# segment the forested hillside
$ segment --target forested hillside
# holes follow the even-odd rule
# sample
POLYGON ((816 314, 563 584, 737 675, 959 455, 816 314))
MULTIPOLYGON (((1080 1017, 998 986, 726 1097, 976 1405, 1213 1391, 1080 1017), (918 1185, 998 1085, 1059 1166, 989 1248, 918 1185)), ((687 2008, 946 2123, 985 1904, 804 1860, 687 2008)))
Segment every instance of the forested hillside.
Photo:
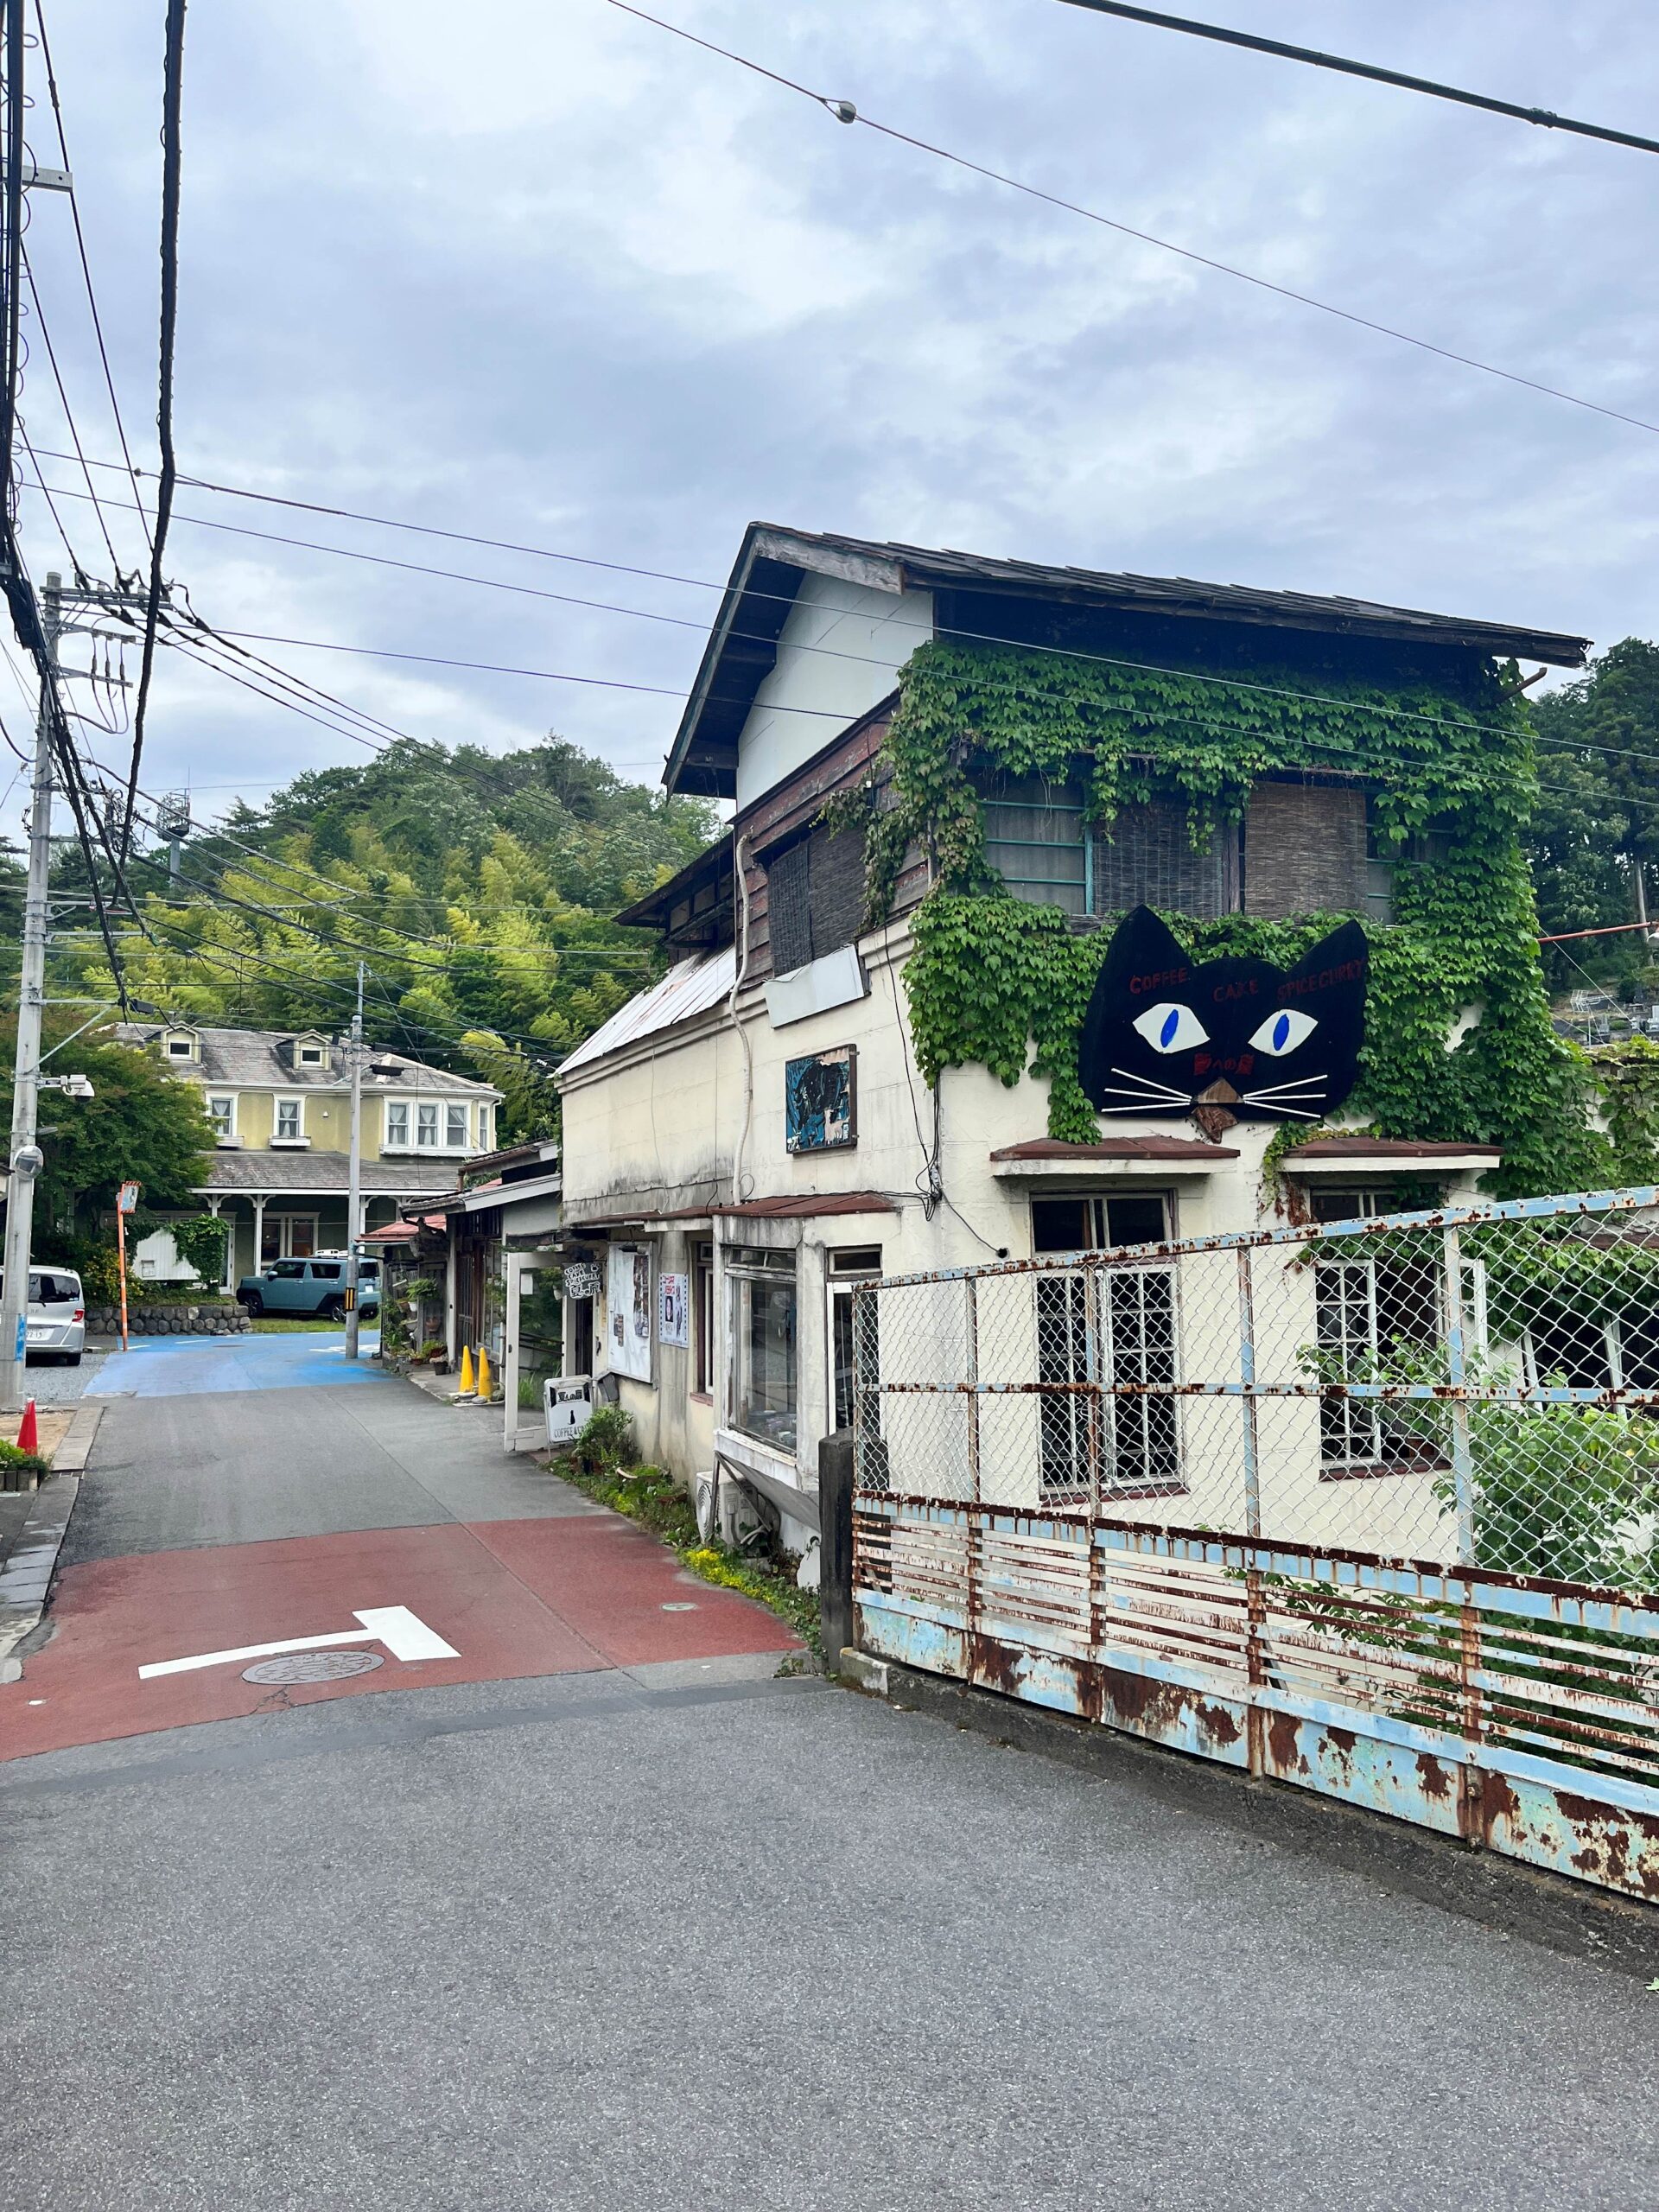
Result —
MULTIPOLYGON (((1612 929, 1637 919, 1637 873, 1644 869, 1649 910, 1654 911, 1655 861, 1659 859, 1659 645, 1629 638, 1599 658, 1586 677, 1535 702, 1541 797, 1529 839, 1541 928, 1545 932, 1612 929)), ((1593 978, 1629 987, 1653 968, 1653 954, 1639 931, 1630 931, 1545 949, 1546 969, 1555 988, 1568 989, 1593 978)))
MULTIPOLYGON (((338 1031, 350 1019, 359 958, 368 964, 366 1027, 372 1040, 486 1075, 507 1092, 506 1130, 525 1135, 551 1128, 556 1108, 548 1069, 655 973, 652 940, 613 926, 607 918, 685 862, 717 832, 713 809, 622 781, 601 761, 553 737, 509 755, 398 743, 369 765, 303 773, 259 810, 240 804, 218 826, 185 845, 177 887, 169 886, 165 849, 135 861, 129 875, 147 938, 128 917, 123 935, 128 987, 133 1000, 206 1022, 338 1031)), ((108 969, 88 949, 86 977, 105 986, 108 969)))

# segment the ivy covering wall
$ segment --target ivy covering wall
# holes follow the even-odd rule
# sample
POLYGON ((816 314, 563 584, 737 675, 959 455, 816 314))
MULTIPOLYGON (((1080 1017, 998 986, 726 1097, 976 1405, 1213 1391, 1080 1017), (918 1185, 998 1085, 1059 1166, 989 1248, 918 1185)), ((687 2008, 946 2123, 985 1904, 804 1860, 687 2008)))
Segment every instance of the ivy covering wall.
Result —
MULTIPOLYGON (((1392 925, 1370 928, 1373 957, 1361 1078, 1345 1114, 1364 1116, 1379 1135, 1501 1145, 1505 1160, 1494 1188, 1517 1194, 1593 1186, 1630 1162, 1592 1123, 1597 1077, 1587 1055, 1554 1034, 1538 952, 1533 893, 1521 839, 1535 789, 1526 704, 1489 662, 1443 655, 1416 668, 1408 648, 1390 649, 1390 681, 1360 681, 1339 669, 1262 665, 1203 676, 1052 652, 931 641, 911 659, 881 764, 886 803, 866 817, 872 922, 886 918, 906 849, 917 840, 933 855, 937 886, 912 918, 917 945, 906 976, 918 1063, 930 1082, 947 1065, 980 1062, 1012 1086, 1025 1071, 1050 1079, 1049 1135, 1075 1142, 1097 1140, 1100 1125, 1077 1081, 1077 1034, 1115 917, 1080 932, 1059 910, 1015 900, 988 863, 978 783, 987 774, 1084 776, 1087 817, 1106 832, 1122 806, 1160 795, 1185 802, 1195 847, 1243 815, 1253 782, 1274 772, 1338 772, 1366 778, 1379 831, 1403 861, 1417 832, 1445 831, 1446 858, 1396 868, 1392 925), (1481 1017, 1453 1043, 1462 1014, 1475 1007, 1481 1017)), ((1274 921, 1236 913, 1205 921, 1170 912, 1164 918, 1196 959, 1245 952, 1287 965, 1341 918, 1317 913, 1274 921)), ((1274 1140, 1276 1151, 1309 1133, 1293 1128, 1274 1140)))

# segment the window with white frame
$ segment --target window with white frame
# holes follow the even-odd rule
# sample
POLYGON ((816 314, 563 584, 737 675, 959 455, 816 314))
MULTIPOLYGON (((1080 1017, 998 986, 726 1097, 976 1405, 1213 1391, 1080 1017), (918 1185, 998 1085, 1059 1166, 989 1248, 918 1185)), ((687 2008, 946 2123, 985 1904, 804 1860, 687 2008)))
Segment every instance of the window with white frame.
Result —
POLYGON ((448 1104, 446 1109, 446 1145, 451 1148, 466 1148, 468 1141, 467 1109, 464 1103, 448 1104))
POLYGON ((416 1143, 419 1147, 436 1147, 439 1141, 439 1108, 436 1103, 417 1104, 416 1113, 416 1143))
POLYGON ((274 1137, 280 1141, 297 1141, 302 1138, 302 1102, 297 1098, 280 1098, 276 1101, 274 1137))
POLYGON ((232 1140, 235 1133, 235 1097, 228 1095, 210 1095, 207 1100, 208 1112, 213 1126, 216 1139, 221 1142, 232 1140))
MULTIPOLYGON (((1178 1380, 1179 1347, 1175 1268, 1149 1262, 1104 1270, 1090 1281, 1080 1270, 1035 1276, 1039 1382, 1057 1387, 1039 1398, 1039 1487, 1044 1503, 1086 1504, 1094 1494, 1096 1476, 1102 1496, 1168 1492, 1183 1487, 1179 1413, 1173 1396, 1138 1395, 1147 1386, 1170 1386, 1178 1380), (1105 1385, 1100 1395, 1066 1387, 1096 1382, 1105 1385), (1121 1395, 1113 1395, 1114 1383, 1131 1387, 1121 1395)), ((1039 1256, 1093 1249, 1119 1249, 1160 1243, 1169 1236, 1171 1204, 1168 1193, 1137 1192, 1092 1196, 1042 1197, 1032 1200, 1033 1249, 1039 1256)))
POLYGON ((194 1042, 189 1037, 175 1036, 168 1040, 167 1051, 170 1058, 188 1060, 194 1057, 194 1042))
POLYGON ((726 1268, 730 1293, 731 1378, 731 1424, 735 1429, 791 1455, 797 1443, 797 1302, 796 1258, 793 1251, 739 1248, 731 1253, 726 1268))
POLYGON ((385 1143, 389 1147, 408 1147, 410 1140, 410 1109, 408 1101, 388 1101, 385 1106, 385 1143))

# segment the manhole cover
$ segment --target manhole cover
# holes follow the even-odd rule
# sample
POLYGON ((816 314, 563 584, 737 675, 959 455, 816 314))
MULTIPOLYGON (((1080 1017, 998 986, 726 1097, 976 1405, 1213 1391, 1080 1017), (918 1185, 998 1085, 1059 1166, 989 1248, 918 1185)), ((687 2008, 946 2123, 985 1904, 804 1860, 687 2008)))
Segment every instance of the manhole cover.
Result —
POLYGON ((321 1682, 343 1679, 374 1670, 385 1663, 382 1656, 372 1653, 340 1651, 291 1654, 263 1661, 244 1670, 243 1680, 260 1685, 281 1685, 321 1682))
POLYGON ((661 1606, 661 1610, 677 1612, 698 1609, 696 1604, 690 1601, 666 1602, 661 1606))

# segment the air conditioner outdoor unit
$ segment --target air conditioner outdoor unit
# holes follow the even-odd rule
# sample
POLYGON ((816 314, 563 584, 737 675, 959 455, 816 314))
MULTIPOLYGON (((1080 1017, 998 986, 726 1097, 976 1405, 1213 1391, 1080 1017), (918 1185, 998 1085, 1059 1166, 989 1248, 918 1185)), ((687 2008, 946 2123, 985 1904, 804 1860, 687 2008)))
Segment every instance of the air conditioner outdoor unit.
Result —
POLYGON ((585 1427, 594 1410, 591 1379, 585 1376, 544 1378, 543 1401, 548 1442, 555 1446, 573 1442, 585 1427))

